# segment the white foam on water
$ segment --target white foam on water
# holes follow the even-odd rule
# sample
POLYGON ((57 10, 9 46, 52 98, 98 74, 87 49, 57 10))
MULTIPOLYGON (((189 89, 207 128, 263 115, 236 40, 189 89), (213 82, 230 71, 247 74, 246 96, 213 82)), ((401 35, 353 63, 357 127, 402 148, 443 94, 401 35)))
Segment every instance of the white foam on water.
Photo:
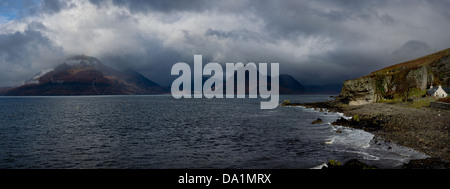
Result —
POLYGON ((342 131, 340 133, 336 133, 332 138, 335 144, 343 145, 356 148, 361 148, 365 149, 370 147, 370 141, 373 139, 374 135, 365 131, 356 129, 348 128, 341 126, 333 126, 333 132, 338 130, 342 131))
POLYGON ((325 140, 324 144, 333 144, 334 140, 332 139, 329 139, 325 140))
POLYGON ((351 117, 346 117, 343 113, 337 112, 330 112, 323 108, 321 113, 318 109, 314 110, 313 108, 304 108, 303 106, 305 112, 312 112, 319 113, 319 117, 324 121, 324 125, 328 125, 331 126, 331 130, 333 133, 331 137, 322 142, 325 144, 330 145, 340 145, 357 149, 365 149, 370 147, 370 141, 373 139, 374 135, 368 132, 362 130, 341 126, 335 126, 330 123, 333 122, 343 116, 346 119, 351 119, 351 117), (338 130, 342 132, 337 133, 338 130))
POLYGON ((380 157, 373 155, 370 154, 366 152, 362 151, 358 151, 344 150, 337 150, 340 152, 353 153, 358 154, 363 156, 363 159, 369 160, 373 160, 375 161, 380 160, 380 157))
POLYGON ((311 168, 309 169, 322 169, 324 167, 328 167, 327 163, 323 163, 323 164, 318 165, 311 168))
POLYGON ((338 112, 336 112, 337 115, 347 120, 349 120, 353 118, 351 117, 345 116, 344 113, 338 112))
MULTIPOLYGON (((322 125, 330 127, 330 135, 328 138, 323 140, 323 143, 333 149, 333 151, 343 153, 358 154, 358 157, 365 160, 374 161, 382 167, 384 164, 389 165, 400 166, 404 163, 412 159, 421 159, 429 157, 422 153, 407 147, 397 145, 394 143, 387 142, 383 140, 376 141, 373 134, 362 130, 348 127, 332 125, 331 123, 338 119, 343 118, 349 120, 353 117, 348 117, 340 112, 330 112, 324 109, 320 113, 319 109, 307 108, 302 107, 304 111, 318 113, 317 116, 325 122, 322 125)), ((310 169, 320 169, 327 165, 324 163, 310 169)))
POLYGON ((411 148, 406 147, 398 145, 394 143, 383 141, 378 141, 378 143, 371 145, 373 146, 369 149, 371 150, 375 153, 383 153, 383 159, 403 161, 404 162, 411 159, 421 159, 428 158, 429 156, 413 149, 411 148))

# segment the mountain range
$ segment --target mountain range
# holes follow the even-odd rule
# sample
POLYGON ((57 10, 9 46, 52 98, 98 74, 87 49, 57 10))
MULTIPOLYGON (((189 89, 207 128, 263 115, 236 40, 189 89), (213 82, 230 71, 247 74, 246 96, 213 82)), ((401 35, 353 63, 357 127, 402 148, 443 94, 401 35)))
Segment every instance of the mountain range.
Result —
MULTIPOLYGON (((119 71, 104 64, 95 57, 81 55, 69 58, 55 68, 42 71, 21 85, 13 87, 0 88, 0 95, 13 96, 48 96, 71 95, 137 95, 160 94, 170 94, 170 88, 158 84, 150 80, 137 72, 131 70, 119 71)), ((319 86, 304 86, 290 75, 280 74, 279 79, 279 90, 280 94, 297 94, 326 93, 335 94, 339 92, 340 87, 328 87, 323 88, 319 86)), ((267 82, 270 83, 270 76, 267 82)), ((208 78, 203 78, 203 82, 207 79, 208 78)), ((224 84, 227 82, 224 79, 224 84)))
POLYGON ((54 69, 44 70, 22 85, 17 87, 10 88, 3 94, 10 96, 30 96, 53 95, 132 95, 155 94, 167 93, 167 88, 161 86, 150 80, 138 73, 130 70, 120 71, 109 67, 105 65, 97 59, 93 57, 83 56, 76 56, 68 59, 54 69))

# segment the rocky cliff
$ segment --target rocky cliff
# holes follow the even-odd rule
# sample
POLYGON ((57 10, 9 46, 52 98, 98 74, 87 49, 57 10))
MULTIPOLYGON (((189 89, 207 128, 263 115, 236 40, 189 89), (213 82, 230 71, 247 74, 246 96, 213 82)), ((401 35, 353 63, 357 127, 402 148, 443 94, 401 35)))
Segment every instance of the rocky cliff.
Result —
POLYGON ((345 103, 352 105, 358 105, 376 102, 381 99, 387 99, 402 95, 405 91, 416 90, 424 91, 432 85, 435 86, 439 85, 446 86, 450 86, 450 49, 446 49, 420 58, 394 65, 374 72, 368 75, 355 79, 345 81, 339 97, 337 99, 345 103))

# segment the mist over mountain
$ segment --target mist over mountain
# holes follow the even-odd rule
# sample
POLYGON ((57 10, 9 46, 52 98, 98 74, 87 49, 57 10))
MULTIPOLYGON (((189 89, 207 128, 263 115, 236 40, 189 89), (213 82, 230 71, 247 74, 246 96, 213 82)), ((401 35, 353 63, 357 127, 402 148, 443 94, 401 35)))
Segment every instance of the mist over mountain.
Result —
MULTIPOLYGON (((315 85, 304 85, 302 84, 292 76, 288 74, 279 74, 279 94, 284 95, 291 95, 314 94, 338 94, 342 88, 342 84, 315 85)), ((245 94, 249 94, 249 92, 254 91, 257 93, 259 92, 259 81, 261 77, 267 77, 267 84, 266 88, 271 89, 272 80, 272 76, 261 75, 257 70, 257 78, 256 85, 250 85, 249 80, 250 78, 248 70, 247 72, 246 70, 244 78, 246 83, 240 84, 237 81, 237 72, 234 73, 233 77, 234 89, 233 94, 237 94, 237 89, 242 86, 245 90, 245 94)), ((227 78, 222 81, 222 85, 218 87, 223 87, 224 93, 229 93, 226 88, 227 82, 233 82, 229 79, 231 78, 227 78)), ((202 77, 202 85, 210 77, 202 77)), ((213 89, 216 87, 214 86, 211 88, 213 89)), ((190 85, 193 86, 193 83, 190 85)))
MULTIPOLYGON (((95 57, 80 55, 69 58, 54 68, 43 70, 27 81, 18 86, 0 88, 0 95, 15 96, 31 96, 54 95, 137 95, 160 94, 170 94, 170 86, 162 86, 156 83, 137 72, 132 70, 119 71, 104 64, 95 57)), ((324 88, 320 86, 304 86, 291 75, 283 74, 279 74, 279 94, 323 94, 321 93, 332 94, 337 93, 336 90, 329 90, 329 88, 324 88)), ((259 90, 259 79, 263 75, 257 76, 257 86, 249 86, 249 73, 245 71, 245 89, 247 95, 249 90, 259 90)), ((234 75, 234 89, 235 94, 238 87, 236 72, 234 75)), ((224 78, 222 82, 224 94, 226 91, 226 84, 228 80, 224 78)), ((210 77, 208 76, 202 76, 202 86, 210 77)), ((270 75, 267 79, 269 90, 271 83, 272 77, 270 75)), ((194 84, 192 79, 191 87, 193 88, 194 84)))
POLYGON ((61 95, 133 95, 156 94, 166 93, 168 90, 138 73, 132 70, 120 71, 107 66, 94 57, 84 56, 75 56, 68 59, 54 69, 44 70, 20 86, 7 90, 4 95, 19 96, 61 95))

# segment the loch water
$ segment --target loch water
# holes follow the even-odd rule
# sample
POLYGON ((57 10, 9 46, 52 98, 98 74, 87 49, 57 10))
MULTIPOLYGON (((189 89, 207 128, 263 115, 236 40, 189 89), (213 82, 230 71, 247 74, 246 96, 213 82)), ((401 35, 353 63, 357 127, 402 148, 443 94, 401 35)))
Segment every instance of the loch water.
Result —
MULTIPOLYGON (((118 168, 156 169, 171 168, 184 169, 189 168, 288 169, 303 169, 316 168, 331 159, 344 162, 354 158, 381 168, 399 168, 404 163, 412 159, 424 158, 426 155, 405 147, 399 146, 385 141, 375 140, 373 134, 358 130, 329 124, 344 115, 339 113, 321 112, 301 107, 281 107, 271 110, 260 110, 260 103, 263 99, 175 99, 167 94, 159 96, 68 96, 46 97, 0 97, 0 168, 14 169, 33 168, 73 168, 77 169, 118 168), (324 122, 318 125, 310 123, 320 117, 324 122)), ((314 102, 328 100, 330 96, 310 95, 280 96, 280 102, 287 98, 293 102, 314 102)))

